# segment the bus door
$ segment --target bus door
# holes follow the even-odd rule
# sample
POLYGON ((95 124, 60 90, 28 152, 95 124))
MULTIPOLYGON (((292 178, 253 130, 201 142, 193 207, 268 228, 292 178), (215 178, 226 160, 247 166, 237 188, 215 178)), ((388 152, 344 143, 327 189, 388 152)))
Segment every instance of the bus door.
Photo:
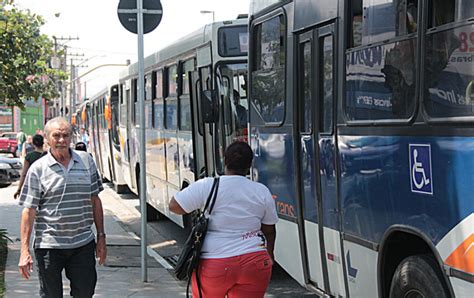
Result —
POLYGON ((338 211, 336 187, 334 119, 334 98, 333 77, 334 65, 333 24, 298 35, 297 72, 297 103, 298 115, 297 119, 299 155, 299 192, 301 196, 303 230, 305 265, 308 282, 335 296, 339 295, 345 296, 345 286, 338 211))
POLYGON ((194 171, 196 176, 196 180, 200 178, 200 175, 204 174, 206 170, 206 161, 204 135, 204 125, 201 120, 200 103, 201 80, 199 75, 199 71, 190 72, 191 96, 192 117, 193 121, 193 129, 194 163, 195 167, 194 171))
POLYGON ((96 105, 96 125, 97 129, 95 131, 95 137, 97 141, 95 151, 96 157, 97 155, 97 164, 98 164, 101 175, 103 178, 105 175, 105 170, 102 151, 103 151, 103 146, 105 146, 106 145, 101 142, 102 138, 101 136, 103 132, 103 99, 102 97, 97 100, 96 105))
POLYGON ((91 140, 93 145, 93 148, 92 148, 95 160, 99 173, 103 174, 103 171, 101 162, 100 157, 99 130, 100 130, 99 121, 100 116, 99 115, 100 111, 99 110, 99 101, 95 101, 92 106, 92 113, 94 116, 91 121, 92 125, 92 133, 93 133, 90 137, 91 140))
POLYGON ((127 107, 126 112, 127 117, 126 126, 126 146, 129 150, 126 150, 126 159, 128 163, 127 174, 129 188, 136 191, 135 174, 133 167, 132 157, 133 157, 135 153, 135 149, 134 140, 135 142, 134 133, 135 119, 134 115, 135 111, 135 105, 134 94, 136 86, 133 84, 132 79, 127 79, 126 82, 125 98, 127 107))
MULTIPOLYGON (((215 159, 218 154, 216 154, 216 143, 214 139, 216 135, 215 133, 216 129, 217 123, 204 123, 202 116, 203 116, 201 102, 198 104, 199 110, 199 126, 202 131, 203 135, 203 146, 205 154, 205 164, 203 176, 212 176, 216 168, 216 163, 215 159)), ((211 66, 208 66, 199 68, 199 79, 200 91, 213 90, 212 70, 211 66)), ((203 96, 200 96, 201 101, 203 96)))

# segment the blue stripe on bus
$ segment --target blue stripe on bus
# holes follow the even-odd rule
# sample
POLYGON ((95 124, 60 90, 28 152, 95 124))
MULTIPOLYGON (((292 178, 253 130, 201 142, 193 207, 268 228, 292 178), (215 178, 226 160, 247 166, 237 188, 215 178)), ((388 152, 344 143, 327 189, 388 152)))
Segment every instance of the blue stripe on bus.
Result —
MULTIPOLYGON (((386 230, 393 225, 407 225, 419 230, 429 238, 435 245, 458 223, 474 211, 474 201, 472 197, 474 190, 474 141, 467 137, 407 137, 385 136, 339 136, 340 164, 341 175, 340 182, 342 225, 345 233, 376 243, 380 242, 386 230), (409 144, 425 144, 431 146, 432 195, 412 191, 410 173, 409 144)), ((286 219, 298 217, 294 160, 288 156, 294 156, 291 134, 267 134, 260 132, 258 144, 252 143, 255 154, 254 166, 258 181, 268 186, 275 198, 279 214, 286 219)), ((335 186, 324 189, 329 193, 323 193, 323 208, 324 226, 338 230, 339 224, 332 210, 336 207, 335 186)), ((316 204, 307 204, 316 198, 307 196, 316 193, 315 189, 309 190, 306 184, 313 184, 309 178, 305 183, 303 213, 305 220, 317 222, 316 204)), ((306 152, 310 158, 315 158, 311 152, 306 152)), ((322 184, 328 184, 323 174, 322 184)), ((329 179, 332 171, 327 170, 329 179)), ((310 173, 303 170, 303 174, 310 173)))
POLYGON ((474 142, 472 138, 454 137, 415 137, 339 136, 339 143, 341 158, 341 195, 343 216, 343 225, 345 232, 371 241, 379 243, 386 229, 394 224, 408 225, 421 231, 435 244, 463 219, 474 211, 474 201, 472 197, 474 190, 474 142), (432 181, 433 195, 411 191, 411 185, 409 151, 409 144, 426 144, 431 146, 432 181))

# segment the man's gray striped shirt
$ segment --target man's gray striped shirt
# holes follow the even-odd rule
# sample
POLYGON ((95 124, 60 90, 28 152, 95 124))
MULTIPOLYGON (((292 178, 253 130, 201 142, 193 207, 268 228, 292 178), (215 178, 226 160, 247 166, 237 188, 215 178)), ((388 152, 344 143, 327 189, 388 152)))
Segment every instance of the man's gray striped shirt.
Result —
POLYGON ((93 223, 92 196, 97 196, 99 192, 103 190, 102 182, 97 172, 96 165, 89 153, 71 150, 72 157, 67 169, 52 156, 50 152, 38 160, 29 168, 21 194, 19 204, 29 208, 36 208, 35 231, 35 248, 52 248, 65 249, 76 248, 87 244, 95 238, 91 228, 93 223))

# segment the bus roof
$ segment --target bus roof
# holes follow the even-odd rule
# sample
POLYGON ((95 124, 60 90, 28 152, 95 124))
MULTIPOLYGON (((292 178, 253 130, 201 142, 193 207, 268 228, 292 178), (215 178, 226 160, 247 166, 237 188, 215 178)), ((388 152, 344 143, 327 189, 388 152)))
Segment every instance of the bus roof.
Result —
MULTIPOLYGON (((183 54, 197 48, 203 46, 211 41, 216 31, 222 27, 240 25, 247 25, 248 21, 246 18, 239 19, 219 22, 211 23, 181 38, 164 48, 144 58, 144 66, 145 70, 150 67, 164 61, 174 58, 179 54, 183 54)), ((135 62, 120 73, 120 78, 127 77, 138 72, 138 62, 135 62)))

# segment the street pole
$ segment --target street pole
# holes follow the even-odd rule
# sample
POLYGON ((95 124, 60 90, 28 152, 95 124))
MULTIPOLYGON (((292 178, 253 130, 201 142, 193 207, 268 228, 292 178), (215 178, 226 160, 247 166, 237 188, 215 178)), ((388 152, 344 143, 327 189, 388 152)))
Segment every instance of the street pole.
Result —
MULTIPOLYGON (((74 110, 73 106, 74 90, 74 86, 75 85, 71 84, 70 88, 70 92, 69 109, 68 118, 70 124, 72 121, 72 113, 74 110)), ((75 71, 74 70, 73 60, 71 57, 70 62, 70 67, 71 75, 70 73, 71 79, 71 83, 74 82, 74 75, 75 71)))
MULTIPOLYGON (((61 117, 64 117, 65 115, 65 99, 67 90, 65 90, 65 85, 63 80, 61 80, 61 108, 60 113, 61 117)), ((67 48, 68 47, 64 46, 64 60, 62 64, 62 67, 63 71, 66 71, 67 59, 67 48)))
POLYGON ((140 148, 139 152, 140 156, 140 179, 139 183, 140 185, 139 192, 141 216, 141 276, 143 282, 147 282, 147 264, 146 260, 147 250, 147 234, 146 225, 147 221, 146 204, 146 192, 147 194, 146 185, 146 157, 145 121, 144 89, 144 61, 143 14, 143 0, 137 0, 137 14, 138 64, 138 95, 140 114, 140 123, 139 140, 140 148))

